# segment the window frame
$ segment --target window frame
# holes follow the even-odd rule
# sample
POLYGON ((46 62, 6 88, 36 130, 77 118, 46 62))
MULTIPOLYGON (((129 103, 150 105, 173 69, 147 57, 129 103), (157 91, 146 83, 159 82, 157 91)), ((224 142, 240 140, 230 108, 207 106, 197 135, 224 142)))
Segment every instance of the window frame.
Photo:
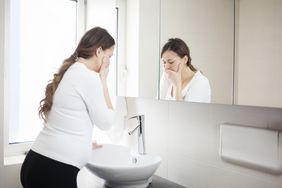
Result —
MULTIPOLYGON (((9 93, 7 84, 8 84, 7 76, 7 72, 5 71, 6 65, 6 63, 4 63, 4 116, 4 157, 11 157, 13 156, 26 154, 26 153, 31 147, 33 143, 33 141, 26 142, 10 143, 9 142, 9 110, 9 106, 7 98, 9 97, 9 93)), ((86 12, 87 0, 68 0, 71 1, 76 1, 77 5, 76 14, 76 43, 77 43, 79 39, 83 34, 85 32, 86 26, 86 12)), ((9 46, 10 40, 9 42, 10 34, 9 30, 10 28, 10 7, 11 5, 10 0, 5 0, 5 10, 4 14, 5 20, 4 26, 5 28, 4 55, 4 62, 9 62, 9 46)))

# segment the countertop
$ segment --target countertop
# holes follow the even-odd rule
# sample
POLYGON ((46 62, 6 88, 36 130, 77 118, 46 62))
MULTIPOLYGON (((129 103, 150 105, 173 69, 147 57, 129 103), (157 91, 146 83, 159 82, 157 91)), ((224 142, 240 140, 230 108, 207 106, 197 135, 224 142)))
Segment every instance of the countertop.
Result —
POLYGON ((170 181, 161 177, 155 175, 154 174, 153 179, 152 183, 146 188, 185 188, 185 187, 170 181))
MULTIPOLYGON (((185 188, 185 187, 170 181, 167 181, 169 180, 163 178, 156 175, 154 175, 152 181, 147 188, 185 188)), ((96 184, 94 188, 108 188, 108 187, 104 185, 104 180, 103 180, 100 178, 95 176, 95 178, 98 178, 96 179, 95 180, 96 184)))

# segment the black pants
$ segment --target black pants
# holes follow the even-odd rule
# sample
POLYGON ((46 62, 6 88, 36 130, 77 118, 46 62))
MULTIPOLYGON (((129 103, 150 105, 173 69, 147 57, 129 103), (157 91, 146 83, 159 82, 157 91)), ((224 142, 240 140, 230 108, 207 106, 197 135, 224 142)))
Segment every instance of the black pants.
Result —
POLYGON ((77 177, 79 170, 77 167, 60 162, 49 158, 39 154, 31 150, 30 150, 27 155, 22 165, 21 170, 21 183, 24 188, 77 188, 77 177))

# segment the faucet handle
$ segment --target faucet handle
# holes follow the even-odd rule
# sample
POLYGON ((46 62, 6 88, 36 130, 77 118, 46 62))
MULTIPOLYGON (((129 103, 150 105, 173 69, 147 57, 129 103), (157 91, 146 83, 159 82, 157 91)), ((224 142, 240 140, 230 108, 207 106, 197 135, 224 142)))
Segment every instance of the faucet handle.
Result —
POLYGON ((144 121, 144 115, 135 115, 137 116, 133 116, 128 119, 132 119, 136 118, 138 122, 138 124, 133 130, 128 132, 129 135, 131 135, 137 130, 139 130, 139 134, 143 133, 144 125, 143 127, 144 121))
POLYGON ((137 116, 133 116, 127 119, 132 119, 137 118, 137 120, 141 121, 139 120, 144 119, 144 115, 135 115, 137 116))
POLYGON ((135 115, 137 116, 133 116, 128 119, 130 119, 137 118, 138 124, 133 130, 128 132, 129 135, 132 135, 137 129, 138 131, 138 150, 140 154, 144 154, 146 153, 145 150, 145 140, 144 123, 144 115, 135 115))
POLYGON ((138 115, 134 116, 133 116, 127 119, 131 119, 138 118, 138 115))

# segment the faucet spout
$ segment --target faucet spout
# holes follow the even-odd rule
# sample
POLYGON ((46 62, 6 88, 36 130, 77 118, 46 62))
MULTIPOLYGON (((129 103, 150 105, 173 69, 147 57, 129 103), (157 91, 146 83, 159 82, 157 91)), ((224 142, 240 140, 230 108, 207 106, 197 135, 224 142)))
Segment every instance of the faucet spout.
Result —
POLYGON ((138 130, 138 150, 139 154, 143 154, 142 155, 146 154, 145 139, 144 122, 144 115, 136 115, 138 116, 134 116, 128 119, 130 119, 137 118, 138 122, 138 124, 133 130, 128 132, 129 135, 131 135, 138 130))

